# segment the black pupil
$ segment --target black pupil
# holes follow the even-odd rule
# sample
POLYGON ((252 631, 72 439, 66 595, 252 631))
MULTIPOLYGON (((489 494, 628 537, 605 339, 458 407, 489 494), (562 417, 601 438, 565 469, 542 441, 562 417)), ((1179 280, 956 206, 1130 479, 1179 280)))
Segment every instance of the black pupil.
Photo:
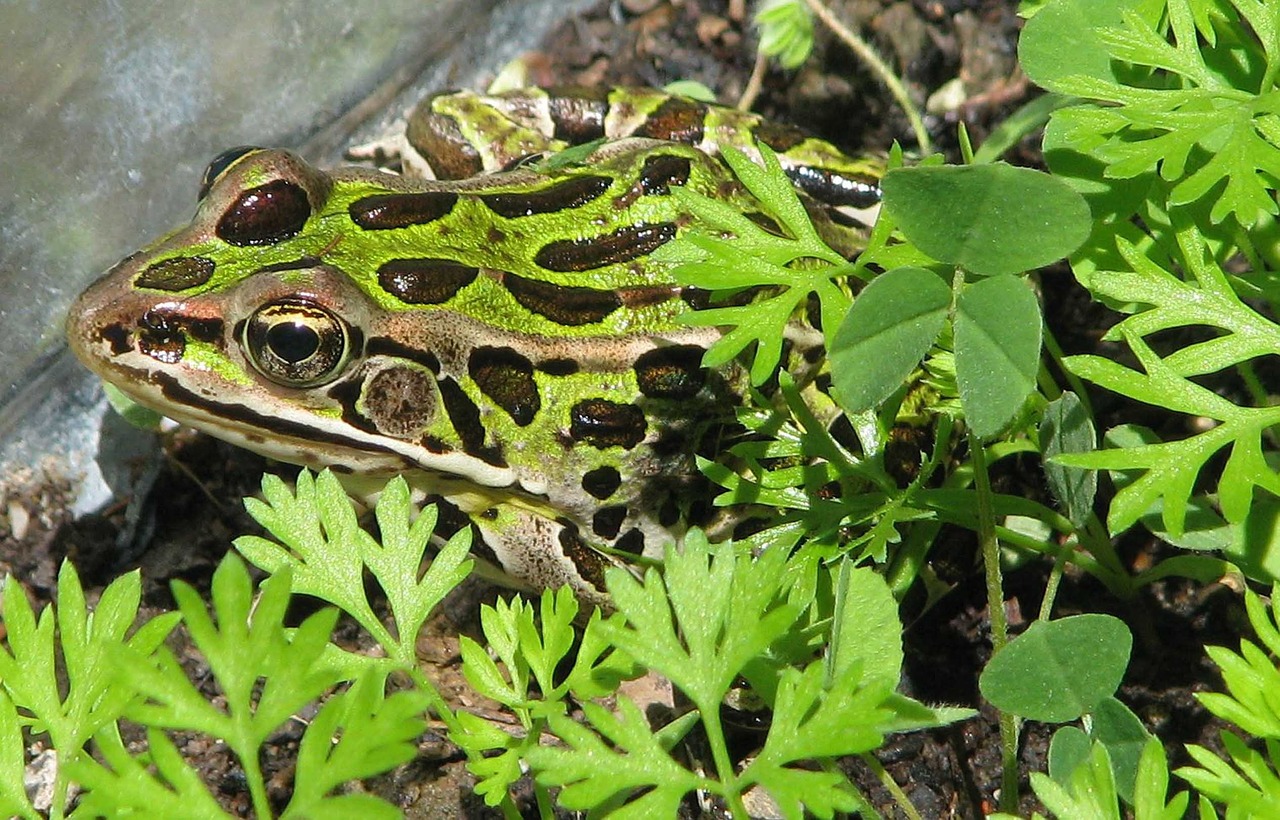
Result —
POLYGON ((282 360, 291 364, 297 364, 314 355, 319 348, 320 338, 317 332, 310 326, 299 322, 286 322, 275 323, 267 332, 267 343, 272 351, 282 360))

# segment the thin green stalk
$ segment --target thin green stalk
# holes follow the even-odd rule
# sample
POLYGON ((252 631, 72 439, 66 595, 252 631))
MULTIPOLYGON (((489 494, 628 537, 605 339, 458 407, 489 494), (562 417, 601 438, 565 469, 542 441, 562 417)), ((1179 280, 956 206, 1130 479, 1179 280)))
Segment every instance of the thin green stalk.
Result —
POLYGON ((1041 607, 1036 620, 1045 621, 1049 620, 1056 594, 1062 578, 1067 561, 1067 557, 1071 551, 1070 545, 1062 545, 1056 551, 1054 563, 1046 585, 1041 607))
MULTIPOLYGON (((985 454, 980 440, 970 433, 970 457, 973 465, 978 517, 978 536, 985 567, 988 607, 994 656, 1004 648, 1008 641, 1008 625, 1005 617, 999 543, 996 536, 992 495, 985 454)), ((999 803, 1001 811, 1015 813, 1018 801, 1017 742, 1019 726, 1015 715, 1001 711, 999 721, 1002 752, 1002 785, 999 803)))
MULTIPOLYGON (((917 577, 937 534, 938 525, 921 522, 920 526, 913 528, 907 541, 895 553, 886 578, 896 597, 902 596, 917 577)), ((902 500, 906 504, 913 488, 923 486, 949 452, 954 421, 949 415, 941 414, 937 419, 934 437, 934 445, 918 476, 907 489, 902 500)))
POLYGON ((258 747, 253 744, 244 744, 252 747, 247 749, 233 748, 239 758, 250 793, 256 816, 260 818, 269 818, 273 816, 270 805, 257 755, 258 747))
POLYGON ((725 741, 725 737, 720 718, 719 703, 711 703, 709 708, 703 708, 703 704, 694 703, 698 708, 713 758, 720 783, 724 785, 723 797, 733 817, 745 819, 751 817, 743 802, 731 759, 725 741))
POLYGON ((867 43, 842 23, 818 0, 804 0, 815 15, 878 77, 901 107, 908 118, 922 155, 932 153, 931 143, 922 119, 901 81, 867 43))
POLYGON ((872 753, 865 753, 860 756, 865 764, 872 770, 881 784, 889 792, 908 820, 921 820, 921 816, 910 801, 907 795, 885 769, 878 759, 872 753))
POLYGON ((1046 325, 1043 329, 1043 341, 1044 347, 1072 390, 1080 400, 1087 414, 1090 418, 1094 417, 1093 411, 1088 394, 1082 381, 1063 365, 1064 352, 1049 328, 1046 325))

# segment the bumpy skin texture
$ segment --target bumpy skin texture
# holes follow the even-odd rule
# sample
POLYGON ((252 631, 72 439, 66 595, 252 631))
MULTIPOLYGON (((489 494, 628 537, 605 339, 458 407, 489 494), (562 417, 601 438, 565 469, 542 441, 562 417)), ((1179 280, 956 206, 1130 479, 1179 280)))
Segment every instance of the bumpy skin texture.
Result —
MULTIPOLYGON (((723 200, 749 214, 760 210, 716 158, 697 147, 648 137, 607 141, 580 164, 540 171, 527 167, 447 181, 423 181, 358 168, 323 172, 285 150, 236 149, 211 163, 194 221, 121 262, 79 297, 67 324, 72 347, 92 369, 140 402, 176 419, 281 461, 335 469, 355 491, 371 495, 389 475, 405 473, 422 493, 455 507, 478 531, 477 552, 524 586, 545 587, 570 583, 586 601, 603 601, 603 569, 622 554, 655 554, 706 506, 705 487, 692 462, 695 451, 714 458, 745 387, 740 367, 703 368, 701 354, 718 336, 716 329, 683 327, 675 318, 698 299, 675 284, 653 253, 696 223, 669 193, 679 185, 723 200)), ((487 155, 480 170, 534 144, 529 126, 496 108, 482 106, 452 125, 492 136, 469 150, 487 155)), ((662 125, 665 136, 691 136, 686 112, 662 125)), ((592 107, 582 103, 578 136, 594 134, 592 107)), ((527 92, 525 109, 552 106, 544 92, 527 92)), ((445 116, 434 109, 425 118, 438 131, 445 116)), ((544 137, 536 152, 561 145, 544 137)))

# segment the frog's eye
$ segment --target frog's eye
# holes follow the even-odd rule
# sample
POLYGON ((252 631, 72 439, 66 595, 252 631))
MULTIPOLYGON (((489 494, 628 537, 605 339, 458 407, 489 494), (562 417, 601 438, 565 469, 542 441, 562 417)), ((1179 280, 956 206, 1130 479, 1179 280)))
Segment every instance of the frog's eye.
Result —
POLYGON ((226 150, 217 155, 206 168, 201 181, 197 201, 203 201, 216 181, 234 164, 240 159, 249 154, 261 150, 258 146, 236 146, 226 150))
POLYGON ((264 305, 256 310, 245 325, 242 344, 253 366, 268 379, 283 386, 299 388, 313 387, 334 380, 350 359, 350 334, 344 321, 326 309, 302 300, 281 300, 264 305))

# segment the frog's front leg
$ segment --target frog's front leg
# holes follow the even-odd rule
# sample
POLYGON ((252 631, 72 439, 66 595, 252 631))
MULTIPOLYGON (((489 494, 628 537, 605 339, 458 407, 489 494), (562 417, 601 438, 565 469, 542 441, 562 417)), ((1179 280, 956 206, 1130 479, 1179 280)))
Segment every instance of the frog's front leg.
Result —
MULTIPOLYGON (((552 517, 508 501, 498 501, 486 506, 466 512, 480 536, 472 545, 472 554, 501 571, 497 581, 535 591, 569 585, 581 602, 607 609, 611 607, 604 580, 605 570, 612 566, 626 567, 624 563, 593 548, 580 528, 567 517, 552 517)), ((466 506, 474 505, 464 500, 466 506)))

